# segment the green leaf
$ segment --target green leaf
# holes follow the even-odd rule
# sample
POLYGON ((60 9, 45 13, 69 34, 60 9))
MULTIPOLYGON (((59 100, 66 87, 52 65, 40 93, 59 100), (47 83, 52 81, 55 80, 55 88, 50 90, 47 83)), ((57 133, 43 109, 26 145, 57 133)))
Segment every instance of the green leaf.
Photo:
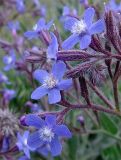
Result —
POLYGON ((107 131, 113 134, 116 134, 118 131, 118 129, 114 121, 112 121, 112 119, 107 115, 103 113, 102 113, 100 117, 102 127, 107 131))
POLYGON ((72 137, 72 138, 68 140, 69 156, 69 160, 75 160, 76 158, 76 153, 78 149, 78 143, 77 145, 78 141, 78 138, 75 136, 72 137))
POLYGON ((105 160, 120 160, 121 158, 121 148, 119 146, 115 145, 110 147, 109 147, 104 150, 103 149, 102 156, 103 156, 105 160))

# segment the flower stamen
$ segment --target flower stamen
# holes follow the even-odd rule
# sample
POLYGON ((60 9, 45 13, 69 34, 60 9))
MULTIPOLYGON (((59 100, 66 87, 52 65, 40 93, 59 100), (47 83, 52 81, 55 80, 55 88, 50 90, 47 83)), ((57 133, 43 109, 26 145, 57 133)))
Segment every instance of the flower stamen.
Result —
POLYGON ((86 23, 82 20, 79 21, 74 23, 74 25, 72 27, 71 32, 75 34, 80 34, 86 31, 87 27, 86 23))

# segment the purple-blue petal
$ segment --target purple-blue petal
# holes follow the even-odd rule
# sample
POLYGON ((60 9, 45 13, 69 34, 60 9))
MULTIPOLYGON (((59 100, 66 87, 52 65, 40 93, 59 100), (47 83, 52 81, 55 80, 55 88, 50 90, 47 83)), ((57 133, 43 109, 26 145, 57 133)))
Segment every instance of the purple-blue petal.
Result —
POLYGON ((88 27, 90 27, 91 23, 92 24, 95 12, 94 8, 90 7, 87 9, 86 9, 83 16, 84 20, 88 27))
POLYGON ((29 133, 29 131, 25 131, 23 135, 23 139, 28 139, 29 133))
POLYGON ((19 13, 21 13, 25 12, 26 8, 25 7, 24 0, 16 0, 16 8, 19 13))
POLYGON ((8 71, 14 67, 11 65, 7 65, 4 67, 4 71, 8 71))
POLYGON ((60 101, 61 99, 61 95, 59 90, 55 88, 51 89, 48 93, 48 98, 49 104, 54 104, 60 101))
POLYGON ((12 21, 8 22, 8 26, 7 24, 8 28, 12 31, 15 30, 17 30, 15 31, 20 30, 20 26, 19 21, 12 21))
POLYGON ((46 28, 48 31, 53 24, 53 20, 52 20, 48 22, 46 26, 46 28))
POLYGON ((54 129, 55 134, 58 136, 66 137, 70 138, 72 135, 70 131, 69 130, 66 125, 56 125, 54 129))
POLYGON ((50 147, 52 155, 53 156, 55 156, 60 155, 62 150, 62 146, 57 136, 56 135, 52 141, 51 140, 50 147))
POLYGON ((35 148, 35 149, 40 147, 43 143, 42 139, 40 139, 40 135, 39 131, 37 131, 31 134, 30 135, 28 138, 28 142, 27 140, 28 146, 30 146, 31 148, 35 148))
POLYGON ((32 126, 39 129, 40 128, 45 124, 44 120, 43 120, 39 117, 36 115, 30 114, 28 115, 27 115, 25 119, 25 123, 29 126, 32 126))
POLYGON ((52 68, 52 73, 56 79, 57 78, 59 80, 61 80, 64 75, 64 74, 66 71, 66 64, 64 62, 60 61, 59 61, 53 65, 52 68))
POLYGON ((69 14, 70 12, 70 8, 68 6, 64 6, 63 8, 63 12, 62 15, 65 16, 69 14))
POLYGON ((17 139, 21 142, 22 142, 22 137, 20 133, 18 131, 17 135, 17 139))
POLYGON ((28 31, 24 33, 24 36, 30 40, 34 38, 38 38, 38 33, 35 31, 28 31))
POLYGON ((105 24, 103 19, 102 19, 100 20, 99 20, 91 25, 90 29, 89 30, 89 31, 91 35, 103 32, 105 28, 105 24))
POLYGON ((56 37, 52 32, 51 34, 51 42, 48 47, 47 52, 47 58, 56 60, 57 59, 57 55, 56 57, 57 54, 58 48, 58 42, 56 37))
POLYGON ((45 22, 46 22, 44 18, 40 18, 37 23, 37 29, 38 31, 44 29, 45 29, 45 22))
POLYGON ((50 151, 49 146, 43 145, 45 146, 43 146, 38 149, 37 148, 37 152, 46 157, 48 156, 49 152, 50 151))
POLYGON ((66 50, 73 48, 79 41, 80 39, 79 40, 79 35, 77 34, 73 34, 67 38, 62 44, 62 48, 66 50))
POLYGON ((72 79, 66 79, 68 80, 64 80, 60 81, 58 85, 60 91, 61 90, 65 90, 69 89, 72 85, 72 79))
POLYGON ((71 31, 74 24, 80 21, 75 18, 68 18, 65 22, 64 27, 65 29, 71 31))
POLYGON ((30 159, 30 152, 28 148, 26 146, 23 150, 26 156, 30 159))
POLYGON ((34 71, 33 76, 35 79, 41 83, 44 83, 44 81, 46 78, 46 76, 47 78, 49 74, 48 73, 46 70, 42 70, 38 69, 34 71))
POLYGON ((23 148, 23 140, 21 135, 19 134, 21 133, 17 133, 17 138, 18 140, 16 144, 19 150, 22 150, 23 148))
POLYGON ((91 40, 91 36, 89 35, 83 35, 85 36, 81 37, 80 42, 80 49, 84 49, 88 48, 89 44, 90 46, 91 40))
POLYGON ((47 115, 45 119, 46 124, 50 126, 52 126, 56 125, 56 116, 54 115, 47 115))
POLYGON ((41 98, 47 94, 48 93, 48 89, 43 86, 41 86, 37 88, 32 92, 31 97, 31 99, 37 100, 41 98))

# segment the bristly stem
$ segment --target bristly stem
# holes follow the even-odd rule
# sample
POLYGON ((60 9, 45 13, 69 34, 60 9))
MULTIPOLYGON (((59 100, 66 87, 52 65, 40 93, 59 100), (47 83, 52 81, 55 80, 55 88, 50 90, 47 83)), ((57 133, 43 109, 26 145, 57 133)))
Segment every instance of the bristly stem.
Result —
POLYGON ((117 87, 118 85, 116 80, 114 83, 113 81, 113 89, 114 95, 115 105, 117 110, 120 110, 119 103, 118 92, 118 88, 117 87))
POLYGON ((71 104, 68 102, 64 100, 65 101, 61 101, 61 102, 57 104, 63 105, 62 106, 70 108, 70 110, 77 109, 89 109, 94 111, 98 111, 108 113, 114 115, 121 116, 121 112, 115 110, 104 108, 103 106, 94 104, 91 104, 91 106, 87 104, 86 105, 84 104, 85 105, 75 104, 71 104))
POLYGON ((105 96, 106 95, 102 95, 104 94, 95 86, 87 80, 86 81, 90 87, 90 88, 94 89, 93 90, 98 96, 110 109, 114 109, 115 108, 105 96))
POLYGON ((119 65, 120 63, 121 62, 117 61, 116 67, 113 79, 112 78, 113 90, 114 95, 115 105, 117 110, 121 110, 120 109, 119 105, 120 107, 119 102, 118 88, 118 80, 121 75, 121 69, 120 68, 121 66, 119 65))

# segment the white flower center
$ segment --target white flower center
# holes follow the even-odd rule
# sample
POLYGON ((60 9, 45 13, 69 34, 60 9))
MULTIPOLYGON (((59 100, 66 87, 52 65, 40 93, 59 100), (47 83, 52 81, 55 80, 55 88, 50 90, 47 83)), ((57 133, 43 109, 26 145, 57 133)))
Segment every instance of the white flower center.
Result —
POLYGON ((23 143, 25 147, 26 145, 27 147, 27 139, 24 139, 23 143))
POLYGON ((53 75, 51 75, 45 79, 44 82, 43 86, 45 86, 50 89, 55 87, 57 85, 58 81, 59 80, 55 79, 53 75))
POLYGON ((33 27, 33 30, 36 31, 37 29, 37 25, 36 23, 33 27))
POLYGON ((46 141, 51 142, 51 141, 54 137, 54 132, 53 134, 52 129, 46 126, 47 127, 44 127, 39 130, 40 136, 40 138, 44 141, 46 141))
POLYGON ((7 57, 7 62, 8 64, 12 63, 12 57, 10 56, 7 57))
POLYGON ((86 31, 87 27, 86 23, 82 20, 79 21, 74 23, 74 25, 72 27, 71 32, 75 34, 81 34, 81 33, 86 31))

